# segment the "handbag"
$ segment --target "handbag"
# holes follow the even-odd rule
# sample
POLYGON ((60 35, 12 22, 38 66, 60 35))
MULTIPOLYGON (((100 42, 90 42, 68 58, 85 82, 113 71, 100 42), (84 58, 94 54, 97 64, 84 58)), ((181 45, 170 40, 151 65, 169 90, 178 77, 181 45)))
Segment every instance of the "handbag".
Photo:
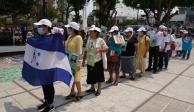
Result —
POLYGON ((111 62, 118 62, 119 61, 119 57, 117 53, 114 51, 110 51, 108 60, 111 62))

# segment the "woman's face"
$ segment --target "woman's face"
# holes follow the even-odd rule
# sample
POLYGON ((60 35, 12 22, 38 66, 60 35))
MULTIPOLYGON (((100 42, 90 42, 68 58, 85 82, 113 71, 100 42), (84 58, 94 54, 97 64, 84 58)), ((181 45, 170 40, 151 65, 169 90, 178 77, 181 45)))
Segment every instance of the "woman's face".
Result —
POLYGON ((47 26, 43 25, 39 26, 38 26, 37 30, 40 35, 48 34, 49 32, 49 28, 47 26))
POLYGON ((97 36, 97 33, 94 31, 90 31, 90 35, 93 39, 94 38, 97 36))
POLYGON ((139 36, 143 36, 145 34, 142 32, 143 31, 139 32, 138 33, 139 36))
POLYGON ((69 35, 73 35, 74 31, 73 28, 69 27, 68 29, 68 33, 69 35))
POLYGON ((127 37, 127 38, 132 36, 132 32, 125 32, 125 33, 127 37))

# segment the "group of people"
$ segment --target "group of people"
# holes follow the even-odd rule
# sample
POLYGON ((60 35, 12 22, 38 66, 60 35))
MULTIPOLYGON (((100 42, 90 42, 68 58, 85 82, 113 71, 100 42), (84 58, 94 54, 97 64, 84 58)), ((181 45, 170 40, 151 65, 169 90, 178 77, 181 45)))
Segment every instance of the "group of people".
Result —
MULTIPOLYGON (((74 82, 72 86, 71 91, 69 95, 65 97, 68 101, 70 99, 74 99, 77 101, 81 100, 82 96, 81 83, 81 71, 83 63, 87 60, 87 84, 91 85, 89 89, 85 91, 88 93, 93 93, 97 96, 101 95, 102 85, 105 81, 104 70, 108 70, 110 76, 106 83, 112 84, 117 87, 119 78, 125 78, 128 73, 131 80, 135 80, 136 77, 142 77, 145 71, 153 71, 154 74, 160 71, 164 68, 167 69, 170 57, 172 56, 172 53, 175 49, 177 52, 177 56, 182 56, 183 60, 187 55, 186 59, 189 59, 190 54, 192 47, 192 40, 191 29, 185 30, 180 30, 180 35, 176 36, 175 35, 174 31, 170 29, 163 25, 160 25, 159 28, 152 28, 146 29, 145 27, 141 27, 136 31, 131 27, 127 28, 123 31, 125 35, 122 35, 118 27, 114 25, 104 37, 100 37, 101 29, 92 24, 88 31, 90 36, 86 39, 87 41, 84 49, 83 46, 84 41, 79 32, 80 28, 79 24, 75 22, 72 22, 65 26, 69 36, 64 43, 64 47, 68 52, 75 53, 79 54, 79 58, 76 69, 73 73, 74 78, 74 82), (146 67, 146 59, 149 51, 149 61, 147 69, 146 67), (137 68, 141 73, 136 73, 137 68), (97 84, 97 88, 95 88, 95 84, 97 84), (119 73, 122 72, 122 75, 119 73)), ((39 105, 37 108, 43 112, 48 112, 54 109, 53 105, 54 95, 54 88, 53 84, 42 85, 44 96, 44 100, 43 104, 39 105)), ((46 24, 42 23, 43 24, 34 24, 38 26, 38 30, 37 30, 40 35, 47 35, 51 34, 51 25, 46 24)), ((53 33, 61 33, 63 36, 63 31, 55 32, 53 33)))

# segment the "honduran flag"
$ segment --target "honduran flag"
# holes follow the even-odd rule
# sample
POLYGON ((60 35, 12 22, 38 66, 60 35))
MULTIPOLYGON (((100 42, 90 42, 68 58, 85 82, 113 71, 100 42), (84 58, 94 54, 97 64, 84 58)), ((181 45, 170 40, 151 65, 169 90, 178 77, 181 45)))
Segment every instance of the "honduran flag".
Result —
POLYGON ((58 34, 50 34, 52 35, 44 36, 35 36, 28 39, 27 42, 25 51, 23 67, 22 72, 22 76, 24 80, 25 80, 30 84, 34 86, 39 86, 47 84, 50 84, 56 81, 61 81, 65 83, 70 87, 72 86, 74 79, 71 70, 67 55, 66 54, 65 49, 63 45, 63 40, 62 35, 58 34))

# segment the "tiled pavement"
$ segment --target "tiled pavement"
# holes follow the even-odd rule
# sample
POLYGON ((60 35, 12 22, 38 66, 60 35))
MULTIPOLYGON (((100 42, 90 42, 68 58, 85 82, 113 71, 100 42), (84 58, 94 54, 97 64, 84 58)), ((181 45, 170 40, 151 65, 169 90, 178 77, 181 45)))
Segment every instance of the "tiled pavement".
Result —
MULTIPOLYGON (((121 80, 118 86, 105 85, 101 95, 102 96, 96 97, 92 94, 85 94, 84 98, 80 102, 68 101, 63 98, 68 94, 70 90, 66 85, 60 82, 55 83, 55 87, 56 93, 55 100, 56 112, 194 112, 194 53, 192 53, 191 59, 187 61, 184 60, 172 59, 169 66, 168 70, 161 72, 157 74, 145 73, 145 77, 135 80, 137 81, 131 81, 127 79, 121 80)), ((42 90, 40 87, 33 87, 21 80, 16 80, 11 83, 0 83, 0 112, 37 112, 36 105, 40 104, 43 97, 42 90)), ((83 67, 82 86, 83 92, 90 87, 86 83, 86 69, 83 67)), ((108 74, 106 71, 106 79, 108 78, 108 74)))

